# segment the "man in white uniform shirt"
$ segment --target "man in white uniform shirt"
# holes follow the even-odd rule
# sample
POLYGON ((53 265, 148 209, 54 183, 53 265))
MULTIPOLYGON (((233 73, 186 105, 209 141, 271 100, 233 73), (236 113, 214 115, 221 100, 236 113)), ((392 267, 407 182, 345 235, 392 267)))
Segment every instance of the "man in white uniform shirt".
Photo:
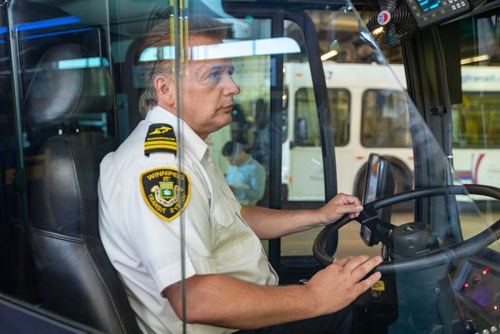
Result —
MULTIPOLYGON (((107 155, 102 161, 99 180, 100 234, 108 256, 122 278, 140 327, 144 332, 181 333, 185 319, 188 333, 231 333, 239 330, 243 333, 272 333, 277 330, 296 333, 349 332, 352 320, 348 311, 342 311, 358 296, 379 280, 381 274, 375 273, 363 279, 381 261, 380 257, 357 256, 339 259, 314 275, 306 285, 278 286, 278 279, 261 246, 260 239, 271 239, 334 222, 344 214, 358 215, 362 208, 357 198, 340 193, 319 210, 282 211, 253 206, 241 206, 225 182, 224 176, 211 158, 205 141, 209 134, 231 123, 233 96, 241 91, 232 78, 233 64, 227 59, 205 60, 190 60, 176 84, 172 61, 159 59, 149 66, 149 85, 141 96, 140 106, 146 117, 117 150, 107 155), (181 253, 181 220, 185 229, 185 257, 181 253), (177 86, 181 89, 181 104, 177 100, 177 86), (186 287, 182 287, 183 271, 186 287)), ((200 19, 190 18, 189 47, 220 44, 226 30, 217 21, 206 18, 200 19)), ((169 42, 169 22, 162 22, 146 37, 140 50, 163 47, 169 42)))

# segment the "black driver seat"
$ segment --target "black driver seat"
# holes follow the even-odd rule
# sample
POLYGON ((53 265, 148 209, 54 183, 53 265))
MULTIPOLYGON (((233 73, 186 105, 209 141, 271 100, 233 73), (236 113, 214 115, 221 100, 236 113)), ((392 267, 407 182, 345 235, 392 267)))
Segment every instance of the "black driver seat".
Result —
POLYGON ((89 119, 96 115, 105 122, 106 114, 113 111, 114 90, 106 61, 101 58, 103 66, 91 67, 79 66, 77 62, 61 70, 61 61, 86 59, 91 57, 82 46, 75 44, 63 44, 48 49, 44 54, 30 83, 25 101, 25 111, 26 121, 31 130, 42 134, 49 133, 57 134, 46 140, 39 151, 38 157, 42 160, 40 176, 32 181, 30 198, 31 228, 31 238, 36 268, 38 290, 42 307, 106 333, 140 333, 134 314, 129 304, 123 285, 108 258, 101 243, 98 232, 98 211, 97 184, 99 164, 103 156, 114 147, 113 139, 106 134, 106 124, 82 131, 83 124, 89 124, 89 119))

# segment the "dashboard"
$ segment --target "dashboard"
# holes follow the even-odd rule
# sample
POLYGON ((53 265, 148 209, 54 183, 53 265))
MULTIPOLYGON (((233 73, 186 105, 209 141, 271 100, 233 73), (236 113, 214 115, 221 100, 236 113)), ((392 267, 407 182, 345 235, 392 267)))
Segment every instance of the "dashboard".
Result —
POLYGON ((477 257, 473 257, 463 261, 453 280, 453 286, 456 293, 457 300, 461 306, 464 318, 467 320, 472 333, 477 333, 486 334, 500 332, 500 267, 495 263, 499 262, 488 261, 483 258, 477 257))

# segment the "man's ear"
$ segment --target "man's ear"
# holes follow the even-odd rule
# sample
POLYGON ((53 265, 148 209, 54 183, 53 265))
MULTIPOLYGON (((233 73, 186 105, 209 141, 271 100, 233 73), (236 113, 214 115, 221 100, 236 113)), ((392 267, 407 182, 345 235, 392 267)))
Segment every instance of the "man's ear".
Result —
POLYGON ((155 77, 153 82, 158 99, 158 103, 160 106, 171 107, 175 107, 175 86, 172 81, 161 75, 155 77))

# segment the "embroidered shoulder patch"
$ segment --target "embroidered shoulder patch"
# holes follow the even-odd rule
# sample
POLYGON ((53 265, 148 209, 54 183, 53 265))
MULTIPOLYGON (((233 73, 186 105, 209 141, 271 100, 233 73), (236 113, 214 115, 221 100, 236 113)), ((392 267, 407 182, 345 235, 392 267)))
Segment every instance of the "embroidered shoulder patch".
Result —
POLYGON ((140 177, 141 189, 143 197, 149 207, 161 218, 170 221, 177 217, 187 206, 190 196, 190 180, 188 175, 173 168, 157 168, 142 173, 140 177))
POLYGON ((176 137, 173 129, 170 125, 163 123, 159 123, 155 124, 150 124, 147 135, 145 139, 144 148, 144 152, 147 157, 150 153, 159 152, 168 152, 176 154, 177 150, 177 146, 176 137))

